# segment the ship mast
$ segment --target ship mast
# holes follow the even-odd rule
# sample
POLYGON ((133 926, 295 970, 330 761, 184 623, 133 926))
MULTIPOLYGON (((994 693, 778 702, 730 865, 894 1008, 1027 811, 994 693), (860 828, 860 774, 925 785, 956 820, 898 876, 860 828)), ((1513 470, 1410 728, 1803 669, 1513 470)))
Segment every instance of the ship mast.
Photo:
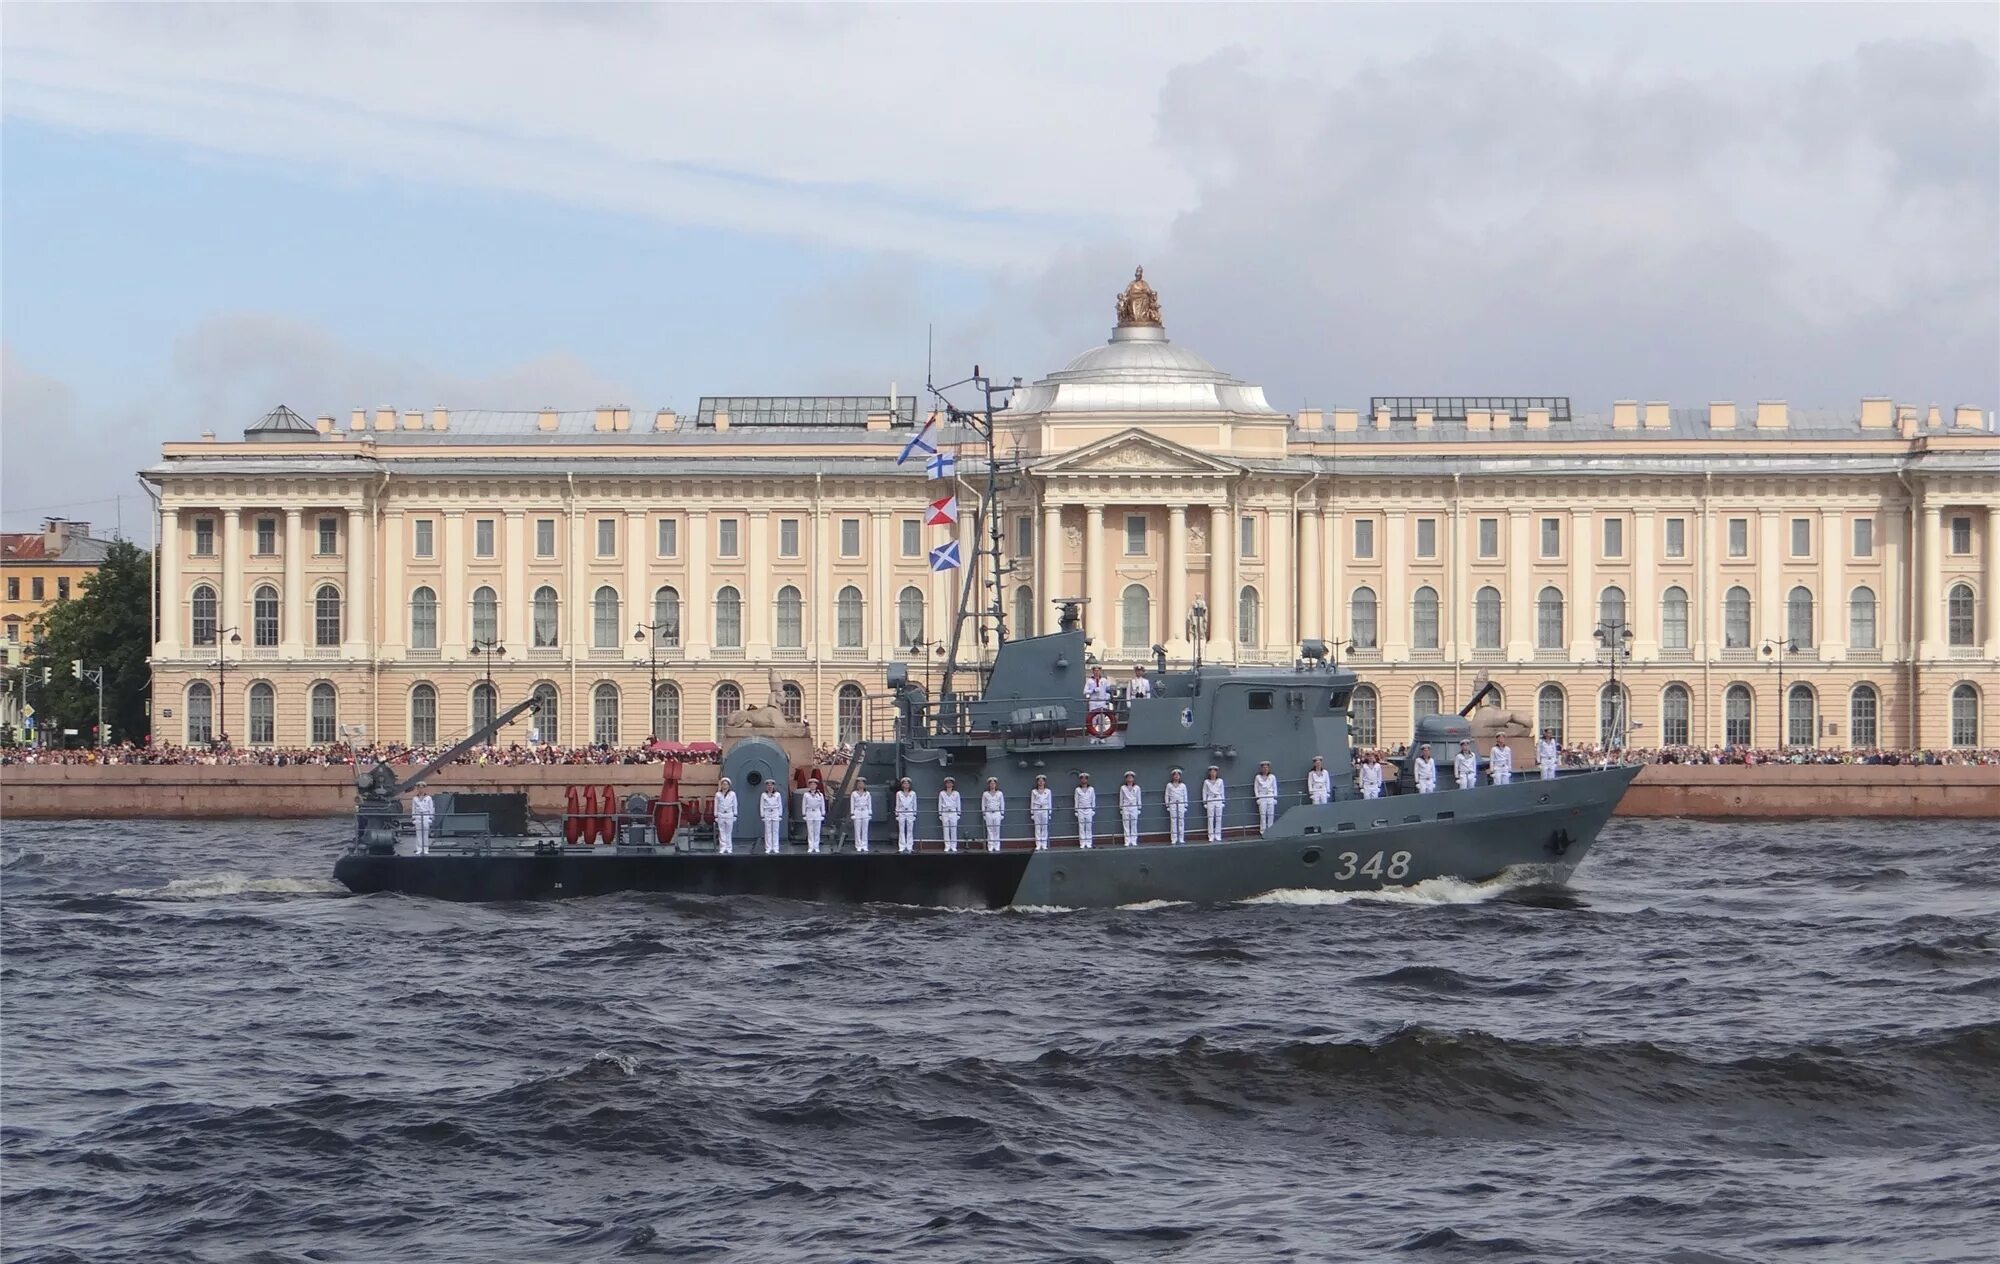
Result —
POLYGON ((943 712, 948 714, 956 696, 955 677, 960 668, 959 656, 966 623, 971 622, 982 645, 986 642, 989 628, 995 650, 1007 641, 1007 619, 1004 597, 1004 578, 1013 568, 1002 559, 1003 532, 998 506, 1001 466, 995 438, 995 414, 1007 408, 1007 396, 1022 384, 1018 377, 998 386, 976 364, 970 377, 940 387, 927 381, 927 388, 946 415, 948 424, 969 427, 986 445, 985 484, 974 513, 973 536, 977 542, 984 533, 984 546, 976 544, 973 556, 967 559, 954 615, 938 697, 943 712), (981 405, 970 410, 960 409, 944 396, 945 391, 969 385, 981 394, 981 405), (991 600, 982 611, 975 597, 982 551, 990 569, 991 600), (988 624, 980 627, 982 613, 988 624))

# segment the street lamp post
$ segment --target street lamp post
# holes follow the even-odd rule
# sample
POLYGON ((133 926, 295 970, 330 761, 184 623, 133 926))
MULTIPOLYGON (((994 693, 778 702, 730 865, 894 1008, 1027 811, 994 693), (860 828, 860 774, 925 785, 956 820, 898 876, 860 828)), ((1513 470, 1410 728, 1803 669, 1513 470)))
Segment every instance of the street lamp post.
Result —
POLYGON ((657 622, 650 624, 639 624, 635 631, 633 640, 646 642, 648 646, 649 688, 647 697, 649 737, 658 741, 659 733, 650 731, 655 728, 658 683, 657 658, 661 632, 671 635, 678 633, 677 624, 657 622))
POLYGON ((1777 690, 1776 705, 1778 748, 1781 753, 1788 748, 1787 735, 1788 707, 1784 687, 1784 662, 1788 654, 1796 653, 1799 647, 1794 640, 1786 639, 1767 639, 1761 644, 1760 652, 1767 657, 1773 657, 1777 672, 1777 690))
POLYGON ((1614 720, 1609 737, 1613 749, 1622 749, 1626 740, 1627 714, 1624 695, 1618 685, 1617 670, 1620 659, 1629 659, 1635 634, 1623 619, 1604 619, 1593 629, 1593 635, 1602 650, 1609 653, 1609 678, 1608 685, 1614 710, 1614 720))
POLYGON ((224 652, 225 638, 227 644, 241 645, 241 639, 237 628, 217 628, 216 637, 217 653, 216 668, 218 675, 217 698, 217 727, 211 738, 211 745, 227 749, 228 743, 226 728, 226 656, 224 652))
POLYGON ((499 711, 497 695, 494 691, 492 677, 493 660, 496 656, 505 658, 505 646, 497 639, 482 638, 474 641, 470 647, 471 652, 482 657, 484 661, 484 683, 486 687, 485 697, 489 707, 488 714, 482 719, 477 719, 478 724, 490 723, 499 711))
POLYGON ((1210 624, 1210 613, 1204 598, 1197 595, 1185 621, 1185 630, 1190 641, 1194 666, 1198 671, 1202 664, 1202 647, 1207 638, 1210 624))

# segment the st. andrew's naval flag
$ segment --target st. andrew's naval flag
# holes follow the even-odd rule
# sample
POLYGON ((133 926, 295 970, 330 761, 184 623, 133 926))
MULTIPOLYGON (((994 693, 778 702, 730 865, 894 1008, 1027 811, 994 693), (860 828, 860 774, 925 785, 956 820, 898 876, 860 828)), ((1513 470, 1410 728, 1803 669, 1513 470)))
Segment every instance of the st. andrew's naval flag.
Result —
POLYGON ((955 524, 958 520, 958 507, 955 495, 948 495, 930 503, 925 525, 937 526, 955 524))
POLYGON ((957 569, 961 566, 959 544, 958 540, 951 540, 930 550, 929 555, 930 569, 934 572, 939 572, 957 569))
POLYGON ((905 463, 917 452, 936 455, 936 447, 926 437, 937 418, 934 413, 917 430, 906 444, 897 460, 898 465, 905 463))

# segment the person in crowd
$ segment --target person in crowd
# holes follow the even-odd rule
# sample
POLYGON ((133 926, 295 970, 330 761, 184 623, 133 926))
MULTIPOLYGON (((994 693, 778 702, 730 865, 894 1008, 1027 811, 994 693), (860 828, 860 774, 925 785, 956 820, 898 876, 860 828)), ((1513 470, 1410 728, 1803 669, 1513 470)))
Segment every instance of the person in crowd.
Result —
POLYGON ((780 833, 784 817, 784 795, 778 782, 774 779, 766 782, 759 801, 759 814, 763 832, 764 850, 766 854, 777 854, 780 849, 780 833))
POLYGON ((1275 820, 1279 784, 1269 761, 1260 762, 1258 771, 1253 780, 1253 792, 1258 812, 1260 836, 1268 834, 1275 820))
POLYGON ((1420 794, 1435 793, 1437 786, 1437 769, 1430 745, 1426 743, 1421 745, 1413 762, 1413 777, 1416 792, 1420 794))
POLYGON ((1120 813, 1124 837, 1124 845, 1130 847, 1139 845, 1139 826, 1143 793, 1135 773, 1128 770, 1124 775, 1118 792, 1120 813))
POLYGON ((869 850, 869 831, 872 819, 872 796, 868 790, 865 779, 857 776, 850 794, 850 817, 857 852, 866 854, 869 850))
POLYGON ((436 811, 435 800, 428 790, 420 787, 411 800, 410 810, 415 834, 416 855, 425 855, 429 853, 430 839, 436 811))
POLYGON ((807 830, 808 852, 815 854, 820 853, 822 828, 826 816, 828 800, 821 782, 815 778, 808 785, 802 796, 802 814, 807 830))
POLYGON ((1307 796, 1310 803, 1316 805, 1323 805, 1330 802, 1332 795, 1332 781, 1331 772, 1327 768, 1323 757, 1315 755, 1308 773, 1307 782, 1307 796))
POLYGON ((911 780, 907 777, 900 780, 893 800, 893 813, 896 823, 899 852, 910 853, 914 851, 915 829, 918 810, 917 799, 911 780))
POLYGON ((958 850, 960 821, 962 817, 962 796, 956 787, 955 778, 947 777, 943 781, 937 800, 937 808, 946 852, 953 853, 958 850))
POLYGON ((1164 801, 1170 827, 1170 841, 1172 845, 1184 845, 1186 841, 1186 823, 1189 805, 1189 787, 1184 781, 1181 768, 1171 770, 1164 792, 1164 801))
POLYGON ((985 826, 987 848, 988 852, 999 852, 1002 848, 1002 831, 1005 809, 1005 798, 997 778, 988 777, 981 800, 982 814, 985 826))
POLYGON ((1488 756, 1490 778, 1494 785, 1510 785, 1512 774, 1512 752, 1508 742, 1496 738, 1491 747, 1488 756))
POLYGON ((1560 744, 1550 729, 1544 729, 1537 747, 1537 755, 1541 780, 1555 779, 1562 752, 1560 744))
POLYGON ((1217 766, 1210 766, 1201 787, 1201 800, 1206 814, 1208 842, 1214 843, 1223 841, 1223 816, 1226 799, 1226 785, 1217 766))
MULTIPOLYGON (((1097 712, 1109 712, 1111 708, 1111 685, 1105 677, 1101 666, 1094 666, 1084 687, 1087 715, 1087 731, 1092 718, 1097 712)), ((1089 738, 1090 744, 1102 744, 1102 739, 1092 734, 1089 738)))
POLYGON ((713 812, 716 828, 718 853, 725 855, 733 854, 733 833, 739 814, 739 803, 730 778, 724 776, 719 779, 717 792, 713 800, 713 812))
POLYGON ((1088 773, 1080 773, 1073 796, 1074 812, 1077 820, 1079 835, 1079 846, 1083 849, 1092 849, 1094 845, 1094 819, 1097 812, 1098 800, 1097 792, 1088 773))
POLYGON ((1053 814, 1053 795, 1045 775, 1037 775, 1030 792, 1029 805, 1036 850, 1048 850, 1049 844, 1051 819, 1053 814))
POLYGON ((1143 665, 1134 665, 1133 674, 1127 690, 1128 700, 1151 698, 1153 694, 1152 683, 1143 665))
POLYGON ((1462 740, 1454 759, 1455 780, 1459 789, 1468 790, 1476 787, 1478 776, 1478 758, 1470 740, 1462 740))

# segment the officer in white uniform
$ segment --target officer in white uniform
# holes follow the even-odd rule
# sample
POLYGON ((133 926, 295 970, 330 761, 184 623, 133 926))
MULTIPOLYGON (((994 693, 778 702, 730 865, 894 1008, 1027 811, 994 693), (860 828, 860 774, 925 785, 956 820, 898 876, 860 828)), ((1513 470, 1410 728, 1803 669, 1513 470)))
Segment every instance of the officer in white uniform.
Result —
POLYGON ((1552 730, 1545 729, 1537 746, 1537 754, 1541 779, 1546 780, 1555 779, 1561 754, 1560 745, 1554 737, 1552 730))
POLYGON ((1268 834, 1275 820, 1278 792, 1278 780, 1272 772, 1270 763, 1266 761, 1260 763, 1258 772, 1253 779, 1253 793, 1258 809, 1260 835, 1268 834))
POLYGON ((1176 768, 1171 771, 1164 792, 1164 801, 1170 825, 1170 841, 1172 845, 1184 845, 1186 841, 1186 822, 1189 805, 1189 787, 1185 782, 1180 769, 1176 768))
POLYGON ((914 833, 918 809, 916 796, 910 778, 904 778, 899 781, 893 802, 893 809, 897 830, 898 848, 900 852, 909 853, 914 851, 914 833))
POLYGON ((1506 785, 1511 782, 1512 770, 1512 755, 1511 748, 1504 740, 1495 740, 1489 751, 1489 773, 1493 785, 1506 785))
POLYGON ((1129 684, 1127 692, 1128 699, 1144 699, 1153 697, 1153 687, 1143 665, 1134 665, 1133 676, 1129 684))
POLYGON ((1029 803, 1036 850, 1047 850, 1049 846, 1050 826, 1053 810, 1053 794, 1047 783, 1046 776, 1038 775, 1030 792, 1029 803))
POLYGON ((436 811, 434 799, 428 790, 420 789, 411 799, 410 810, 415 833, 416 855, 428 855, 432 829, 436 811))
POLYGON ((1208 841, 1212 843, 1223 841, 1223 816, 1226 799, 1226 784, 1217 766, 1210 766, 1201 788, 1201 800, 1206 813, 1208 841))
POLYGON ((759 801, 759 813, 763 831, 764 849, 767 854, 777 854, 780 849, 780 833, 784 816, 784 797, 777 780, 767 780, 759 801))
POLYGON ((1315 756, 1307 778, 1307 790, 1309 802, 1315 805, 1323 805, 1330 802, 1332 795, 1332 779, 1330 771, 1325 766, 1323 757, 1315 756))
POLYGON ((722 776, 718 783, 718 789, 713 801, 714 816, 717 834, 717 846, 719 854, 727 855, 733 852, 733 833, 739 813, 739 803, 730 778, 722 776))
POLYGON ((1080 773, 1073 799, 1079 834, 1079 846, 1084 849, 1092 849, 1094 845, 1094 819, 1097 812, 1098 795, 1088 773, 1080 773))
POLYGON ((865 779, 857 776, 850 797, 850 818, 853 829, 856 851, 864 854, 869 851, 869 831, 872 819, 872 797, 867 789, 865 779))
POLYGON ((1426 743, 1421 746, 1413 762, 1415 788, 1418 794, 1435 793, 1437 785, 1437 769, 1430 745, 1426 743))
POLYGON ((937 806, 946 853, 954 853, 958 850, 960 821, 962 816, 962 797, 956 786, 955 779, 948 777, 943 782, 937 800, 937 806))
POLYGON ((1469 740, 1460 742, 1458 751, 1454 758, 1454 771, 1458 789, 1467 790, 1476 787, 1478 775, 1478 757, 1469 740))
POLYGON ((988 777, 981 799, 982 814, 986 833, 987 850, 992 853, 1001 851, 1002 835, 1005 807, 1005 797, 996 778, 988 777))
MULTIPOLYGON (((1111 708, 1111 687, 1100 666, 1093 667, 1091 676, 1086 680, 1084 691, 1087 713, 1087 732, 1089 722, 1088 718, 1098 712, 1109 712, 1111 708)), ((1089 738, 1090 744, 1102 744, 1102 739, 1093 734, 1089 738)))
POLYGON ((1128 770, 1124 775, 1118 792, 1120 813, 1124 837, 1124 845, 1130 847, 1139 845, 1139 827, 1143 792, 1134 772, 1128 770))
POLYGON ((809 853, 820 853, 821 833, 827 809, 827 797, 820 782, 815 780, 809 783, 802 796, 802 813, 807 829, 809 853))

